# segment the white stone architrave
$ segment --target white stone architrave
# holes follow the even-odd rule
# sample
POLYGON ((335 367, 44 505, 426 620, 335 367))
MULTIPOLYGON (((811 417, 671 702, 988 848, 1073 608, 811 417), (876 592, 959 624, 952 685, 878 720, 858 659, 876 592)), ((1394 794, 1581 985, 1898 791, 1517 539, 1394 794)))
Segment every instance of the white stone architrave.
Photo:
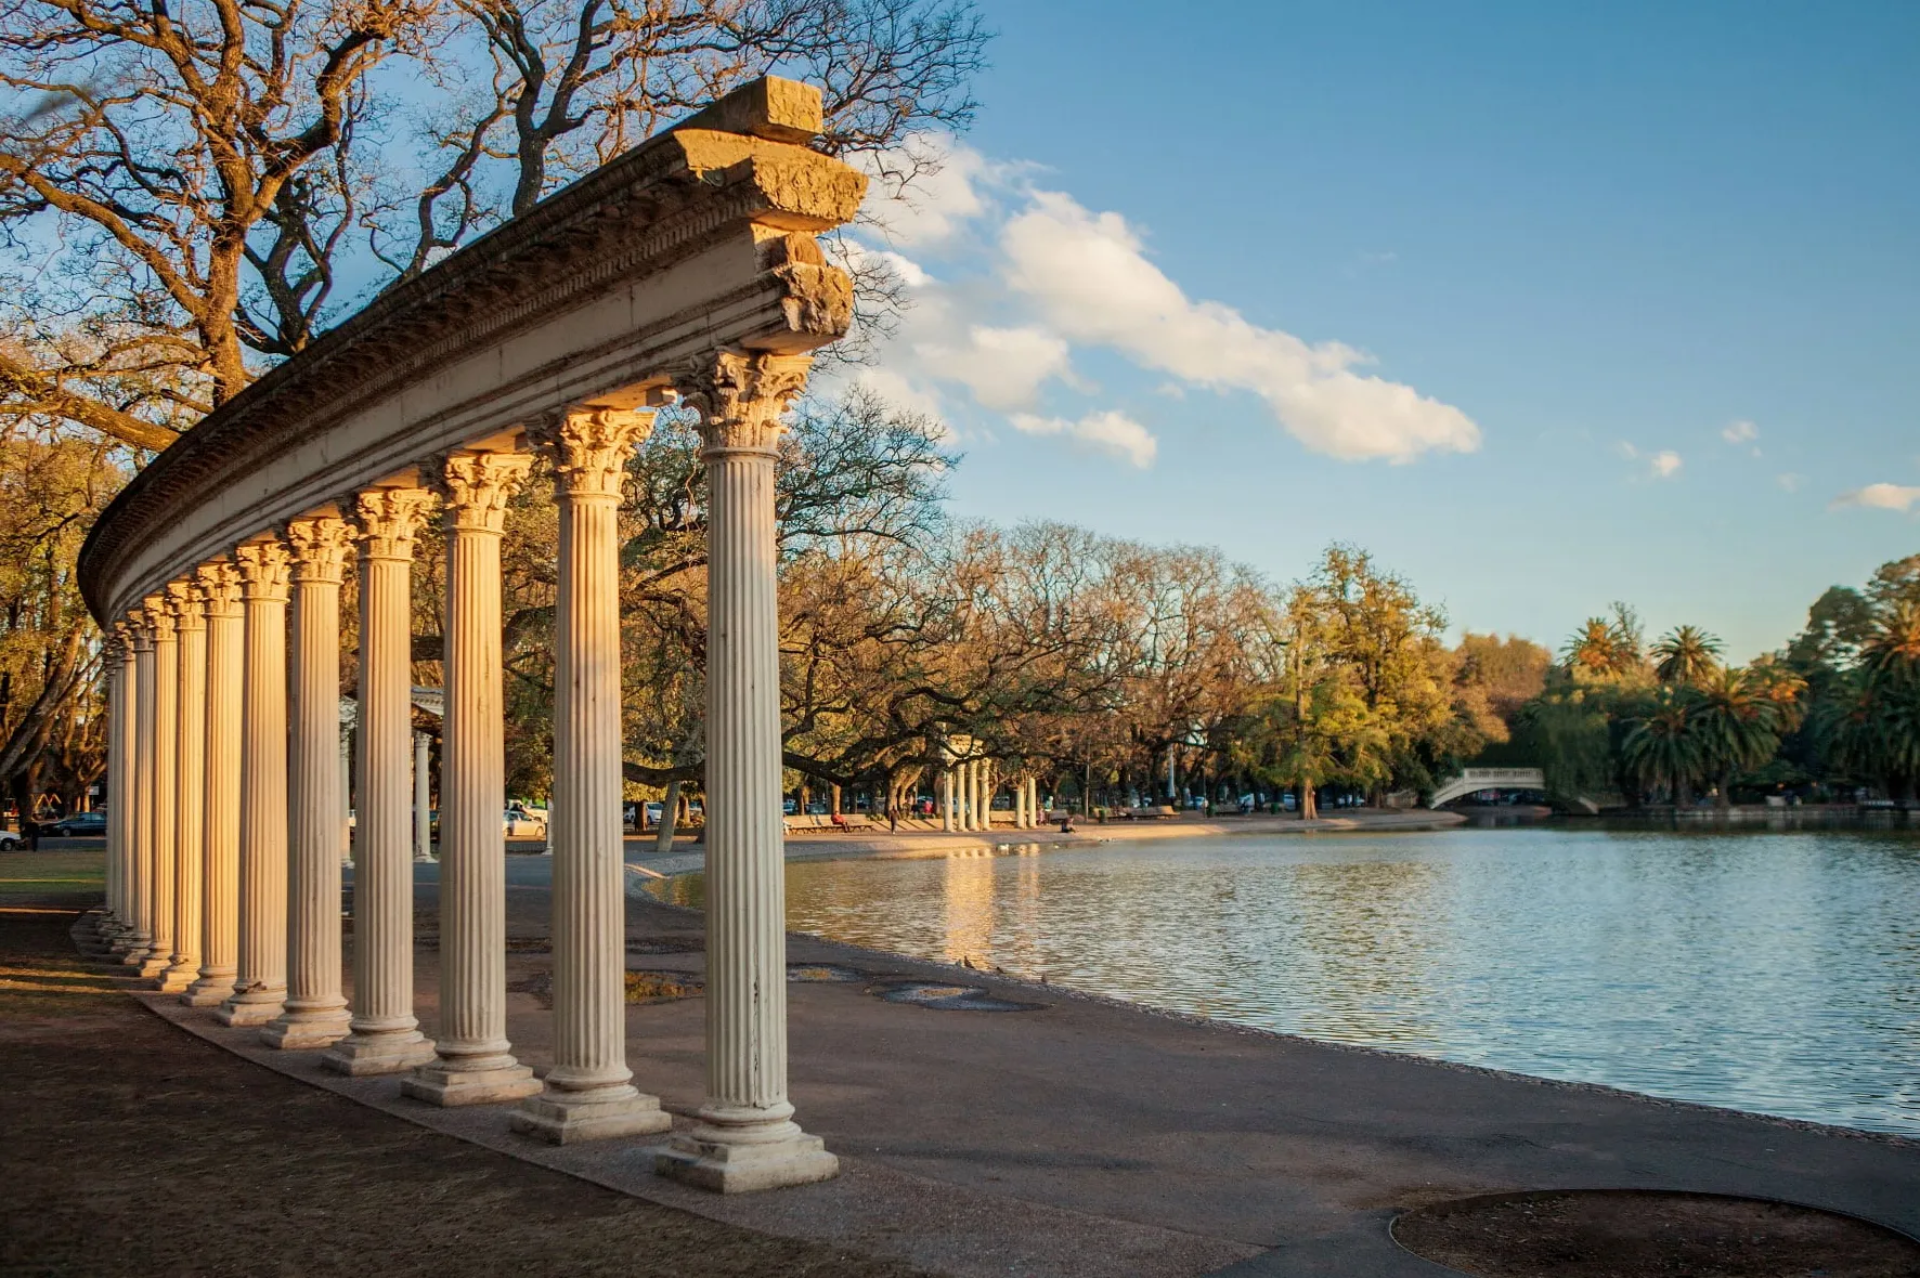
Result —
POLYGON ((240 545, 234 556, 242 583, 243 637, 237 970, 234 990, 216 1015, 226 1025, 261 1026, 280 1016, 286 998, 288 833, 287 611, 291 557, 283 542, 269 536, 240 545))
POLYGON ((651 428, 651 410, 584 409, 551 414, 529 425, 529 439, 546 455, 554 471, 559 533, 555 640, 553 803, 548 822, 553 852, 552 924, 554 1023, 553 1063, 540 1093, 528 1098, 512 1117, 515 1130, 557 1143, 664 1131, 672 1124, 655 1097, 637 1091, 625 1061, 625 895, 621 809, 621 679, 617 516, 625 461, 651 428))
POLYGON ((327 1068, 354 1076, 407 1072, 433 1058, 433 1044, 421 1033, 413 1011, 413 912, 411 742, 411 566, 416 535, 427 517, 432 495, 424 488, 396 485, 362 492, 355 505, 360 635, 356 839, 352 901, 354 993, 349 1035, 333 1044, 321 1061, 327 1068))
POLYGON ((205 613, 205 694, 202 829, 203 844, 200 964, 196 979, 181 996, 189 1006, 220 1006, 234 990, 237 965, 241 712, 244 630, 239 570, 224 559, 200 567, 195 577, 205 613))
POLYGON ((506 452, 463 452, 444 459, 437 468, 445 520, 448 597, 445 638, 442 738, 440 900, 441 930, 440 1016, 435 1058, 402 1082, 403 1094, 441 1106, 514 1101, 540 1093, 543 1084, 512 1056, 506 1033, 505 842, 500 816, 505 773, 500 548, 506 502, 532 463, 528 455, 506 452))
POLYGON ((775 474, 781 414, 803 388, 810 360, 803 356, 751 355, 723 350, 692 367, 681 388, 702 415, 701 433, 708 480, 708 581, 706 913, 707 930, 706 1011, 707 1094, 692 1128, 677 1134, 655 1159, 660 1173, 725 1193, 827 1180, 838 1172, 838 1159, 795 1123, 787 1091, 787 993, 783 832, 781 816, 782 742, 779 679, 775 474))
POLYGON ((341 883, 338 819, 341 783, 336 748, 340 670, 339 596, 350 539, 350 528, 333 510, 289 521, 284 536, 292 554, 292 640, 289 654, 291 697, 289 734, 289 844, 287 898, 287 990, 282 1012, 260 1030, 268 1046, 289 1050, 323 1049, 346 1035, 350 1022, 342 991, 341 883))

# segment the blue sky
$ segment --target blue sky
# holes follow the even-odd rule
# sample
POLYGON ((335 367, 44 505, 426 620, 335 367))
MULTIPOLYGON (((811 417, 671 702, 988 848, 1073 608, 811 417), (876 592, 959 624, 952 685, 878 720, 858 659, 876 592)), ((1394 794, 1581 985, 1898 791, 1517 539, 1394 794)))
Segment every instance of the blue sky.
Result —
POLYGON ((1301 575, 1328 540, 1362 543, 1447 608, 1457 629, 1512 631, 1554 644, 1615 597, 1635 603, 1654 632, 1686 620, 1719 632, 1740 660, 1785 642, 1818 592, 1920 547, 1920 5, 1210 4, 1172 13, 1165 5, 984 0, 996 39, 977 125, 872 248, 893 253, 920 301, 872 376, 883 389, 942 414, 968 458, 952 484, 959 512, 999 520, 1051 517, 1148 540, 1208 542, 1282 580, 1301 575))

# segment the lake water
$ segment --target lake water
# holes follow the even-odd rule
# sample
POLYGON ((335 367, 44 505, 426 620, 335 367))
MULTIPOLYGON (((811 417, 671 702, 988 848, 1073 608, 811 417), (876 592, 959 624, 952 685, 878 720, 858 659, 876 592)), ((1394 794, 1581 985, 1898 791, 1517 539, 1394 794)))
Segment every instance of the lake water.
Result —
MULTIPOLYGON (((1920 831, 1737 832, 1606 829, 1577 825, 1371 836, 1210 837, 931 859, 790 863, 788 924, 859 945, 955 962, 962 957, 1073 988, 1278 1031, 1817 1121, 1920 1136, 1920 831)), ((695 875, 659 887, 668 898, 697 905, 702 884, 695 875)))

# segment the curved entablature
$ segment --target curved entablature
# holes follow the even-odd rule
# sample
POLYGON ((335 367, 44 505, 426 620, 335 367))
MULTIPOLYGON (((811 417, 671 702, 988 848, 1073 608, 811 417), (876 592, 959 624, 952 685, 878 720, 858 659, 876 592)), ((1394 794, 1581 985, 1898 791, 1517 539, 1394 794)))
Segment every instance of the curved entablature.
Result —
POLYGON ((866 188, 863 174, 804 145, 821 127, 819 91, 787 80, 758 80, 558 192, 531 210, 386 293, 201 421, 145 468, 99 518, 81 554, 80 584, 95 618, 107 626, 169 583, 296 516, 348 506, 353 496, 459 448, 508 441, 541 416, 581 409, 623 410, 661 402, 668 389, 699 377, 721 352, 796 356, 842 336, 851 320, 851 286, 844 273, 825 263, 813 235, 852 219, 866 188))

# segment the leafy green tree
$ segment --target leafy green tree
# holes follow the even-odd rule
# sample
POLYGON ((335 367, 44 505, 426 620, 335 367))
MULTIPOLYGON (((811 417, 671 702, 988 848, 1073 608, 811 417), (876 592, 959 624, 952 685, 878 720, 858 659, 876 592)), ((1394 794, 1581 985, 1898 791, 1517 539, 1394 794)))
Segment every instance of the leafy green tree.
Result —
POLYGON ((1654 709, 1630 728, 1623 742, 1623 759, 1632 776, 1647 789, 1669 791, 1677 808, 1690 806, 1693 788, 1707 772, 1709 762, 1704 733, 1700 729, 1697 694, 1689 688, 1664 688, 1654 709))
POLYGON ((1770 685, 1746 671, 1724 667, 1714 672, 1697 690, 1699 696, 1692 713, 1693 731, 1699 735, 1704 769, 1717 780, 1716 806, 1729 808, 1735 772, 1758 768, 1775 756, 1782 735, 1783 713, 1780 695, 1785 686, 1777 681, 1770 685))

